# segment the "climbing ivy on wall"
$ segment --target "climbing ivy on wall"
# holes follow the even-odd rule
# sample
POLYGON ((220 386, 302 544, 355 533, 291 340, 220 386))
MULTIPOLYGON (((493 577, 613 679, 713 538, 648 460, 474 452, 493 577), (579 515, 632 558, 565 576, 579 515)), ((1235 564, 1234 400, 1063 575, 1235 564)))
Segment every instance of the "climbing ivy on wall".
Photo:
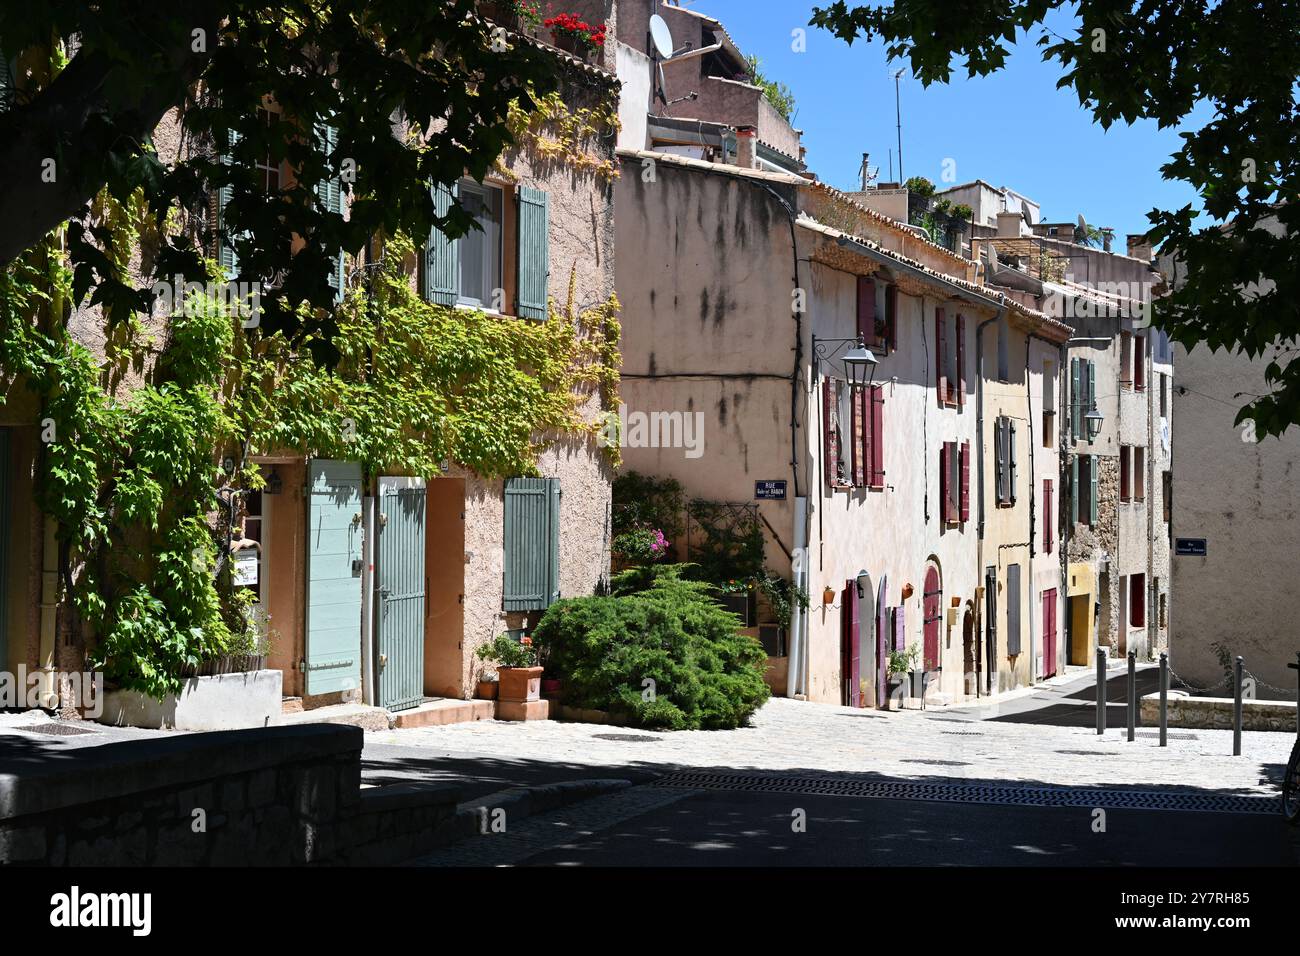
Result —
MULTIPOLYGON (((575 107, 571 93, 554 92, 541 96, 530 89, 532 109, 525 109, 517 99, 508 109, 507 126, 516 144, 531 151, 537 158, 558 160, 574 170, 593 173, 607 183, 617 179, 618 173, 613 157, 613 141, 620 128, 617 97, 605 95, 593 106, 575 107)), ((513 174, 499 161, 498 171, 508 176, 513 174)))

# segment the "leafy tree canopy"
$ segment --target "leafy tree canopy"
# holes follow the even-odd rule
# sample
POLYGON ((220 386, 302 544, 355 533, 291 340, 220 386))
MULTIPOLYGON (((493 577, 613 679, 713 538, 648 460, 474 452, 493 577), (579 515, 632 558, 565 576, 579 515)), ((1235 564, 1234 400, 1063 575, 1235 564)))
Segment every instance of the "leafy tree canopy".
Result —
POLYGON ((0 7, 0 51, 17 68, 9 109, 0 112, 0 214, 0 266, 12 262, 66 220, 76 299, 105 304, 110 319, 149 309, 154 277, 203 281, 213 239, 206 213, 215 189, 229 189, 224 226, 236 237, 241 279, 277 279, 261 301, 263 328, 328 344, 332 338, 330 267, 340 250, 357 252, 375 231, 424 235, 435 225, 456 236, 471 226, 458 204, 438 217, 428 185, 484 174, 510 140, 506 122, 510 101, 532 106, 526 90, 548 93, 557 86, 554 58, 524 42, 512 46, 489 24, 474 17, 472 0, 282 0, 272 3, 201 0, 46 0, 0 7), (131 250, 113 250, 114 232, 88 215, 93 198, 104 188, 122 203, 140 190, 162 242, 145 263, 143 289, 125 273, 131 250), (319 184, 339 178, 347 160, 356 165, 349 220, 315 200, 319 184), (153 142, 161 119, 173 108, 180 110, 183 152, 153 142), (256 164, 268 159, 294 169, 292 180, 270 196, 256 164), (327 156, 315 131, 327 125, 337 129, 337 145, 327 156), (267 124, 257 107, 275 103, 284 121, 267 124))
MULTIPOLYGON (((1200 209, 1151 210, 1149 236, 1163 254, 1175 256, 1186 268, 1186 279, 1156 305, 1156 323, 1185 346, 1201 342, 1258 356, 1300 336, 1300 142, 1300 113, 1296 98, 1300 59, 1300 3, 1295 0, 962 0, 897 0, 893 4, 858 6, 839 0, 815 7, 811 22, 845 40, 883 38, 889 56, 907 60, 923 84, 948 81, 958 59, 970 77, 1000 70, 1018 35, 1034 30, 1045 60, 1056 60, 1064 70, 1058 86, 1072 88, 1104 128, 1116 121, 1155 120, 1161 128, 1179 125, 1200 105, 1209 104, 1214 116, 1200 128, 1181 133, 1183 144, 1161 168, 1165 178, 1186 181, 1199 192, 1200 209), (1072 36, 1060 37, 1043 24, 1059 8, 1071 8, 1078 22, 1072 36), (1196 223, 1201 212, 1208 216, 1210 225, 1196 223)), ((1253 418, 1258 435, 1278 434, 1300 419, 1300 353, 1293 348, 1277 353, 1267 370, 1271 391, 1240 410, 1239 419, 1253 418)))

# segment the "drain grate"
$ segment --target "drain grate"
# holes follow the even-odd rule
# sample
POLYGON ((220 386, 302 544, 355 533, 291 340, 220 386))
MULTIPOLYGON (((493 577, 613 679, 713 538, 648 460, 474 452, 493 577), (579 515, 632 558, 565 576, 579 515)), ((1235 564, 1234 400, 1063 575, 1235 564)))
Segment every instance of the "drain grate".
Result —
MULTIPOLYGON (((1171 740, 1187 740, 1192 741, 1199 740, 1199 735, 1192 733, 1185 733, 1167 732, 1167 738, 1171 740)), ((1135 736, 1141 738, 1159 739, 1159 731, 1136 731, 1135 736)))
POLYGON ((901 781, 867 781, 834 776, 808 777, 691 771, 680 771, 657 780, 656 786, 724 790, 790 793, 946 802, 1025 806, 1163 810, 1257 814, 1277 814, 1277 798, 1272 796, 1249 796, 1200 791, 1154 791, 901 781))
POLYGON ((611 733, 605 734, 592 734, 595 739, 623 742, 657 742, 662 740, 662 738, 645 735, 611 733))
POLYGON ((50 722, 41 724, 17 727, 17 730, 33 733, 55 736, 69 736, 99 733, 97 731, 76 727, 69 723, 50 722))
POLYGON ((936 766, 969 766, 970 764, 962 761, 958 761, 938 759, 921 759, 902 759, 901 762, 936 766))
POLYGON ((983 731, 955 731, 949 730, 939 732, 943 735, 972 736, 983 736, 983 731))

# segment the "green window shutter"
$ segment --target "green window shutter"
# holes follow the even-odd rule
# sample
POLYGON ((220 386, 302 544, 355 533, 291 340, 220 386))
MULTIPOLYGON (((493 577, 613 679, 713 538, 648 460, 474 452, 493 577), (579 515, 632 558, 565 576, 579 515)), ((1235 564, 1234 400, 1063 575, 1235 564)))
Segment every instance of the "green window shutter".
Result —
MULTIPOLYGON (((233 244, 234 236, 230 234, 225 221, 225 210, 233 192, 230 186, 223 186, 218 188, 217 203, 217 260, 228 280, 236 277, 238 273, 238 258, 233 244)), ((229 128, 226 133, 226 145, 219 162, 228 166, 232 161, 234 149, 240 138, 238 131, 229 128)))
POLYGON ((507 479, 504 488, 504 587, 503 608, 507 611, 539 610, 548 607, 558 596, 560 482, 556 479, 534 478, 507 479))
POLYGON ((548 234, 548 194, 544 191, 520 186, 518 194, 517 310, 519 317, 541 320, 547 319, 549 259, 548 234))
POLYGON ((1009 476, 1008 499, 1013 506, 1016 502, 1017 476, 1016 437, 1016 424, 1015 420, 1008 420, 1008 442, 1009 476))
POLYGON ((1081 383, 1081 359, 1072 357, 1071 362, 1070 413, 1070 421, 1071 439, 1078 441, 1081 427, 1082 404, 1081 383))
MULTIPOLYGON (((444 305, 456 305, 459 287, 459 271, 458 244, 434 226, 425 247, 425 296, 428 301, 444 305)), ((431 190, 436 214, 442 216, 448 212, 457 193, 457 185, 436 184, 431 190)))
MULTIPOLYGON (((341 181, 338 176, 329 176, 317 183, 316 188, 317 198, 321 207, 326 213, 342 215, 343 210, 341 181)), ((317 147, 324 155, 327 167, 332 170, 333 166, 332 158, 337 148, 338 136, 337 129, 331 125, 318 122, 315 129, 315 136, 317 147)), ((329 284, 335 291, 336 301, 341 301, 345 290, 345 255, 340 251, 330 271, 329 284)))
POLYGON ((1096 409, 1096 370, 1095 361, 1087 360, 1087 404, 1086 411, 1090 411, 1096 409))
POLYGON ((1098 469, 1099 458, 1095 456, 1089 456, 1089 485, 1090 489, 1089 508, 1089 525, 1096 527, 1098 515, 1098 469))
POLYGON ((1080 456, 1071 456, 1071 470, 1069 479, 1067 520, 1073 524, 1078 521, 1078 495, 1080 471, 1080 456))

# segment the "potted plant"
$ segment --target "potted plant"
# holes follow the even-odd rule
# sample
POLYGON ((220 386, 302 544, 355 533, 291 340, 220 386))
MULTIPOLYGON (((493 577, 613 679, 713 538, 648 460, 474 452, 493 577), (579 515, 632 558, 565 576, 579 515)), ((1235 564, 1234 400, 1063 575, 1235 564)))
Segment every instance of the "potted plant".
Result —
POLYGON ((717 586, 721 593, 720 602, 725 609, 734 614, 740 619, 741 627, 750 627, 752 622, 753 588, 753 582, 743 580, 731 579, 717 586))
POLYGON ((907 681, 907 676, 916 666, 919 657, 920 643, 915 643, 901 651, 892 649, 888 653, 886 683, 886 692, 885 709, 892 709, 892 701, 898 696, 901 708, 902 689, 907 681))
POLYGON ((667 555, 670 544, 661 529, 640 528, 624 532, 615 536, 611 544, 611 552, 623 568, 657 563, 667 555))
POLYGON ((541 9, 538 0, 483 0, 479 3, 478 11, 481 16, 505 28, 527 34, 532 34, 542 23, 541 9))
POLYGON ((543 25, 550 30, 555 47, 581 58, 588 59, 603 48, 606 37, 606 28, 604 24, 597 26, 587 23, 573 13, 563 13, 544 20, 543 25))
POLYGON ((497 666, 498 680, 498 700, 509 702, 522 702, 538 700, 540 696, 540 686, 543 668, 538 665, 537 651, 527 634, 517 641, 507 634, 500 634, 491 642, 480 647, 477 653, 482 660, 494 662, 497 666))

